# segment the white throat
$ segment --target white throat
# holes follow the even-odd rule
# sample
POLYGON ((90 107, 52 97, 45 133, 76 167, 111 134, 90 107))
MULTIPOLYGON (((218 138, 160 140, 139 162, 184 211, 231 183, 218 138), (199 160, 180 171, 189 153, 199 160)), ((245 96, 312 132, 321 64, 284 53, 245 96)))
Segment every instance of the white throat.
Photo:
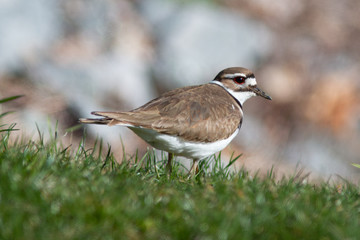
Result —
POLYGON ((243 105, 245 101, 254 96, 256 96, 257 95, 253 92, 248 91, 242 92, 236 92, 230 89, 227 89, 221 82, 217 81, 213 81, 210 83, 216 84, 222 87, 228 92, 236 99, 240 102, 241 105, 243 105))

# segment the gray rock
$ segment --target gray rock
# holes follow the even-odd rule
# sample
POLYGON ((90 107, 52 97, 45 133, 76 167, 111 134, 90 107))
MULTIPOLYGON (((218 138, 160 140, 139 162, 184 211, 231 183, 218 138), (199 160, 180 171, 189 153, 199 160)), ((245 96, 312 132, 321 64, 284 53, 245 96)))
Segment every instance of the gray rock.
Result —
POLYGON ((13 0, 0 1, 0 74, 11 69, 18 69, 25 63, 30 62, 44 55, 45 52, 61 33, 61 21, 59 21, 58 1, 52 0, 35 0, 29 1, 13 0))
POLYGON ((284 149, 284 157, 290 162, 296 164, 300 164, 321 175, 327 177, 339 175, 349 177, 354 177, 356 173, 356 169, 351 164, 357 156, 356 154, 350 147, 334 138, 330 135, 325 133, 313 132, 298 129, 291 140, 290 138, 287 145, 284 149))
POLYGON ((140 5, 143 17, 146 18, 151 25, 156 36, 158 57, 154 67, 155 77, 160 80, 163 80, 162 84, 168 88, 172 88, 181 86, 198 84, 210 81, 218 72, 224 68, 232 66, 242 66, 250 68, 254 68, 257 64, 269 54, 272 36, 265 26, 255 21, 244 17, 230 10, 219 8, 214 8, 209 5, 201 4, 177 5, 176 3, 172 3, 161 1, 142 1, 140 5))

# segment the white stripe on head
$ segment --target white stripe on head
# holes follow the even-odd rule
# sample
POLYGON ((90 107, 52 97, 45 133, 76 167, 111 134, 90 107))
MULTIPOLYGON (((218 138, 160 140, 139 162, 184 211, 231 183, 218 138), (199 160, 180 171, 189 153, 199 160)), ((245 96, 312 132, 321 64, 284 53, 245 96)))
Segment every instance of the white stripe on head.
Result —
MULTIPOLYGON (((255 86, 257 85, 256 78, 247 78, 246 81, 247 84, 245 85, 251 86, 255 86)), ((223 84, 219 81, 215 79, 210 82, 221 86, 225 88, 223 84)))
POLYGON ((224 78, 233 78, 239 76, 246 78, 246 75, 242 73, 235 73, 233 74, 226 74, 225 73, 224 78))

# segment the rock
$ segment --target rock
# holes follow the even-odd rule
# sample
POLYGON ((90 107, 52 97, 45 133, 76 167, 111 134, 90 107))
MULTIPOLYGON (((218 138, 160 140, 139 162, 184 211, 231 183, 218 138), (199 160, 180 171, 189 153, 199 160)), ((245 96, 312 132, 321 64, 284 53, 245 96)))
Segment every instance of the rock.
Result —
POLYGON ((154 66, 155 77, 160 80, 162 85, 169 89, 182 86, 200 84, 207 82, 213 79, 218 72, 224 68, 231 66, 243 66, 251 69, 269 54, 272 36, 264 25, 251 19, 245 17, 228 9, 216 8, 203 4, 178 5, 174 3, 159 1, 141 1, 141 6, 142 16, 147 19, 152 26, 156 37, 158 58, 154 66))
POLYGON ((61 21, 59 20, 58 1, 52 0, 34 0, 30 1, 14 0, 5 0, 0 2, 0 51, 1 55, 0 60, 0 74, 5 72, 17 70, 25 64, 31 63, 44 56, 46 52, 61 34, 61 21))

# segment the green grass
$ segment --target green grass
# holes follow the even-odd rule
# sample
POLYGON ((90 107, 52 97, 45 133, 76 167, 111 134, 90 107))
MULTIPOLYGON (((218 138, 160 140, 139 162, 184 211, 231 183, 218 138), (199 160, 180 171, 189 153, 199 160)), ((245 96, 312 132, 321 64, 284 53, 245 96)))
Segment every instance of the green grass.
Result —
POLYGON ((41 138, 38 142, 20 140, 11 144, 8 136, 12 133, 8 131, 1 134, 0 151, 0 239, 360 239, 360 202, 359 187, 345 182, 341 188, 325 183, 315 185, 303 183, 295 177, 276 181, 272 174, 263 178, 251 176, 243 169, 231 174, 228 168, 221 166, 218 156, 212 159, 213 165, 210 171, 209 164, 202 164, 202 171, 197 176, 188 178, 179 164, 175 164, 172 176, 168 177, 161 161, 156 162, 152 151, 142 158, 135 157, 117 164, 110 150, 103 152, 99 142, 91 149, 84 149, 81 145, 75 150, 62 146, 55 138, 46 143, 41 138))

